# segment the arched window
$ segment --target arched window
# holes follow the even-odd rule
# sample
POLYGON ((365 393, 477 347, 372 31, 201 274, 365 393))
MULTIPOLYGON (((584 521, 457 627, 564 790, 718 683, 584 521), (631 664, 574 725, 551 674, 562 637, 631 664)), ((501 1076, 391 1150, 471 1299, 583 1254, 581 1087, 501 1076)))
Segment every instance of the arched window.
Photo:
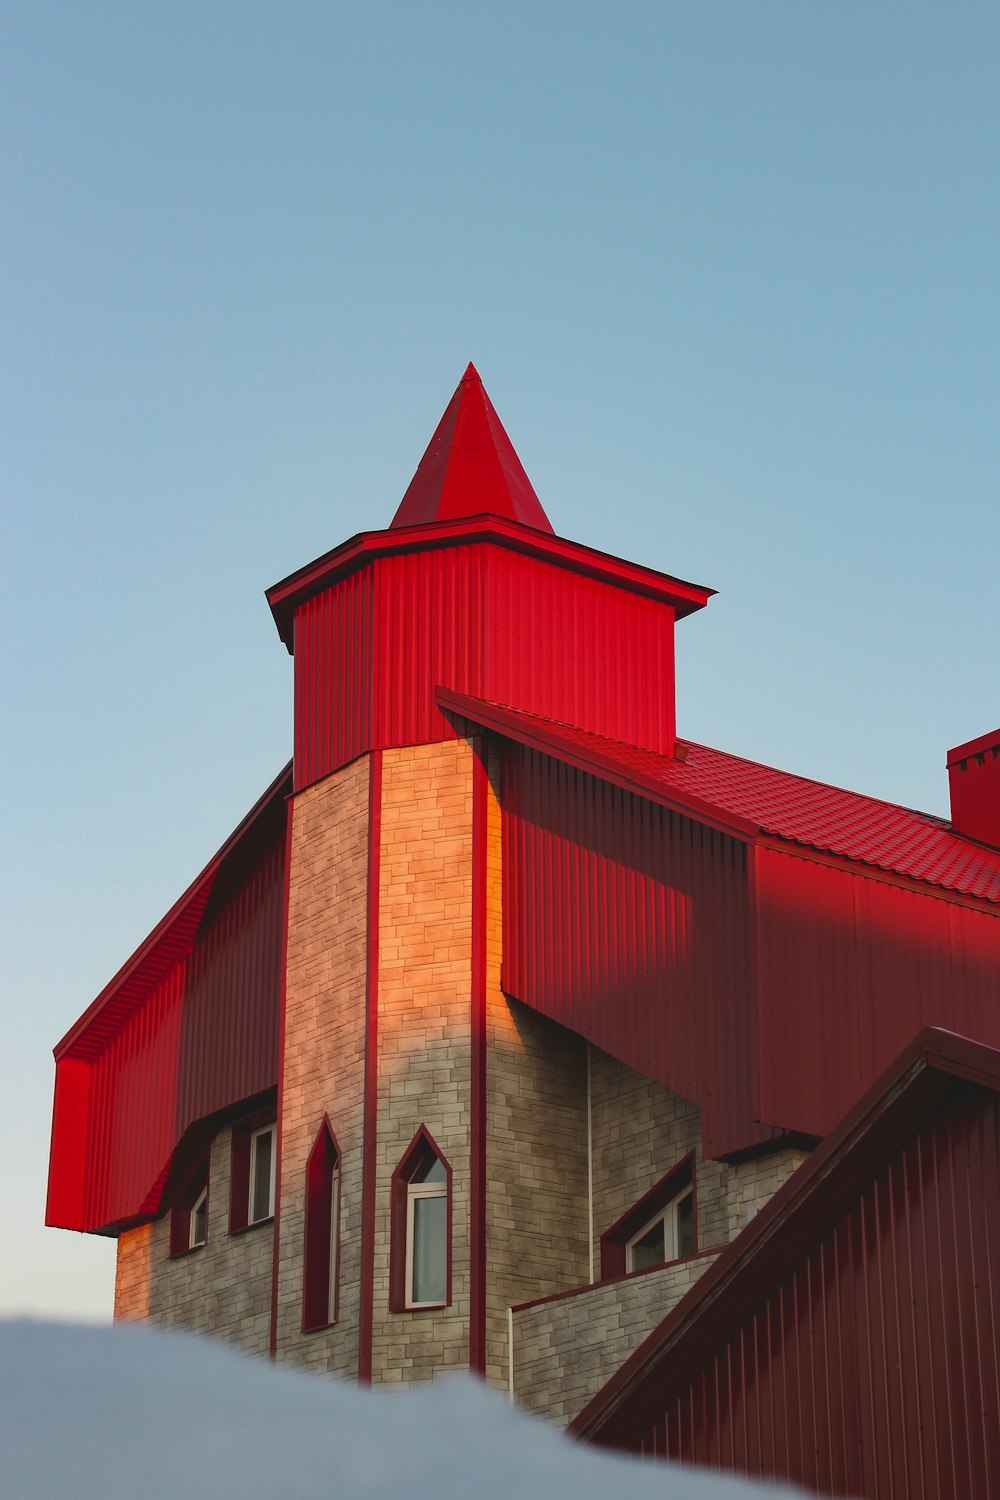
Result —
POLYGON ((307 1161, 306 1173, 305 1242, 303 1288, 303 1330, 307 1331, 328 1326, 336 1321, 338 1316, 339 1274, 340 1154, 328 1117, 325 1116, 307 1161))
POLYGON ((394 1311, 446 1306, 451 1301, 451 1167, 425 1128, 421 1127, 394 1172, 392 1187, 391 1276, 391 1306, 394 1311))

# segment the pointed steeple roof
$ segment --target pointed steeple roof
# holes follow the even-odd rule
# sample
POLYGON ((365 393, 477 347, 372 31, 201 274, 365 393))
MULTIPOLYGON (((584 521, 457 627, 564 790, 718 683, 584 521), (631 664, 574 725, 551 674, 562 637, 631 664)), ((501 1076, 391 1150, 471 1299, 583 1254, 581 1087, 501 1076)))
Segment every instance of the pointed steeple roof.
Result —
POLYGON ((510 519, 551 534, 553 529, 471 361, 434 433, 391 523, 392 528, 425 524, 486 514, 510 519))

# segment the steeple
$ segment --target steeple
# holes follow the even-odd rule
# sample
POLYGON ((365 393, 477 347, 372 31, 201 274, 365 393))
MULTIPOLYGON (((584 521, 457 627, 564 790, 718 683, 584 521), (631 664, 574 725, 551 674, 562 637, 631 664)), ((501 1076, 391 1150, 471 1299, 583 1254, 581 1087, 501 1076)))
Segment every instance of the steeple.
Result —
POLYGON ((548 533, 554 532, 477 372, 470 362, 432 437, 390 525, 394 528, 487 514, 513 520, 548 533))

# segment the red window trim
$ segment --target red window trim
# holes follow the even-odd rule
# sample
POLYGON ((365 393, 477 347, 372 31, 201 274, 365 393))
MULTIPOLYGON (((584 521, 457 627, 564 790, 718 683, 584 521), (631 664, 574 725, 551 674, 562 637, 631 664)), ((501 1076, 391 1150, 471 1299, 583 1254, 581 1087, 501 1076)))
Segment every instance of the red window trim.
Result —
MULTIPOLYGON (((251 1139, 254 1132, 268 1125, 276 1123, 276 1111, 273 1106, 241 1120, 232 1127, 229 1221, 229 1234, 233 1235, 274 1222, 273 1216, 249 1223, 249 1206, 251 1139)), ((277 1134, 273 1149, 278 1150, 277 1134)))
POLYGON ((682 1158, 617 1220, 600 1238, 601 1265, 601 1281, 621 1277, 627 1273, 626 1246, 635 1235, 690 1184, 692 1188, 692 1225, 694 1253, 698 1253, 697 1189, 695 1167, 695 1154, 692 1150, 682 1158))
POLYGON ((324 1114, 323 1120, 307 1159, 304 1247, 302 1332, 312 1332, 335 1324, 339 1318, 341 1179, 341 1153, 328 1116, 324 1114), (331 1263, 335 1269, 332 1290, 330 1286, 331 1263), (335 1213, 333 1196, 335 1180, 337 1189, 335 1213))
POLYGON ((169 1242, 169 1258, 174 1259, 203 1249, 208 1240, 209 1176, 209 1154, 207 1150, 195 1163, 178 1192, 171 1212, 169 1242), (204 1189, 206 1193, 206 1240, 196 1246, 190 1246, 190 1222, 192 1209, 204 1189))
POLYGON ((449 1162, 425 1127, 421 1124, 392 1174, 391 1185, 390 1274, 390 1312, 409 1312, 434 1311, 452 1304, 452 1170, 449 1162), (406 1243, 408 1186, 417 1170, 431 1156, 436 1157, 446 1170, 446 1295, 444 1303, 426 1309, 406 1307, 406 1243))

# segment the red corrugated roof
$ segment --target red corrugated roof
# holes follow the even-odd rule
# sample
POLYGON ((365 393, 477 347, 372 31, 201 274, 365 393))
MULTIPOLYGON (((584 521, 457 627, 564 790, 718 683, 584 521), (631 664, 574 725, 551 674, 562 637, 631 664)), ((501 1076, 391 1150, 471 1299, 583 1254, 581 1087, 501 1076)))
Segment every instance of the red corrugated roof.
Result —
POLYGON ((595 774, 618 773, 614 778, 644 794, 661 790, 665 799, 677 806, 689 805, 691 817, 714 813, 718 826, 748 824, 763 833, 966 895, 1000 903, 1000 852, 958 835, 945 819, 786 772, 687 740, 677 740, 682 759, 668 757, 519 710, 447 693, 438 693, 443 706, 558 756, 561 750, 579 766, 589 762, 595 774))

